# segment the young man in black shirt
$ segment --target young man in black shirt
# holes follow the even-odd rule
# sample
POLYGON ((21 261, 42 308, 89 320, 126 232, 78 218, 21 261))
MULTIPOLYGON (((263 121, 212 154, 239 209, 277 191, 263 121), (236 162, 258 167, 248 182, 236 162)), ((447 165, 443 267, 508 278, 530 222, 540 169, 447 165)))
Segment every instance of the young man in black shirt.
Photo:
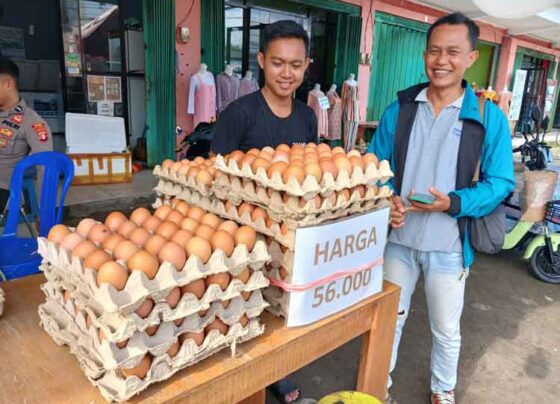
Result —
POLYGON ((279 21, 265 27, 262 33, 260 51, 257 55, 259 65, 263 71, 265 80, 264 87, 260 90, 240 98, 229 105, 220 115, 215 128, 211 148, 212 153, 227 154, 234 150, 246 151, 252 148, 274 147, 283 143, 287 144, 317 142, 317 120, 313 111, 304 103, 291 97, 296 89, 300 86, 309 63, 309 58, 307 53, 309 40, 307 33, 301 26, 293 21, 279 21))
MULTIPOLYGON (((240 98, 232 103, 220 114, 215 128, 211 145, 211 152, 224 155, 236 150, 247 151, 252 148, 275 147, 280 144, 309 143, 317 143, 318 137, 317 119, 312 109, 302 102, 292 97, 293 93, 302 84, 305 72, 310 62, 308 56, 309 38, 302 26, 292 21, 284 20, 265 26, 261 36, 260 52, 256 55, 259 65, 263 71, 265 80, 264 87, 260 90, 240 98)), ((300 398, 300 391, 287 377, 270 386, 272 393, 283 403, 292 403, 300 398)))

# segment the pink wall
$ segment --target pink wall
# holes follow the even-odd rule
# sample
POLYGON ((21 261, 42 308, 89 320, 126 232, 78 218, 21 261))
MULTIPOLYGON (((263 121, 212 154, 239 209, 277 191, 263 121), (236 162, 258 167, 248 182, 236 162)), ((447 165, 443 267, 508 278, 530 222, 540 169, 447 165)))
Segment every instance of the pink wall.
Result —
POLYGON ((189 85, 192 74, 198 70, 201 59, 201 40, 200 27, 201 23, 200 12, 200 0, 175 0, 175 20, 177 24, 185 17, 192 3, 193 5, 190 16, 182 25, 189 28, 191 39, 186 44, 175 41, 178 60, 177 65, 178 70, 176 74, 176 124, 180 126, 188 133, 193 130, 193 122, 192 115, 187 115, 187 102, 189 85))

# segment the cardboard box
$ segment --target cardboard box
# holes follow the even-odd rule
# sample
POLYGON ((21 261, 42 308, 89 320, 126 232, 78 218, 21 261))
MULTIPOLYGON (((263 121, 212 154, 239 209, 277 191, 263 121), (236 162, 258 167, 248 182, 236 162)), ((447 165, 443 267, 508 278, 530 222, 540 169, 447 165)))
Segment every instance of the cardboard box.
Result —
POLYGON ((68 154, 74 163, 75 174, 72 185, 95 185, 104 184, 127 183, 131 182, 132 178, 132 170, 131 155, 128 151, 124 153, 119 153, 77 154, 68 154))

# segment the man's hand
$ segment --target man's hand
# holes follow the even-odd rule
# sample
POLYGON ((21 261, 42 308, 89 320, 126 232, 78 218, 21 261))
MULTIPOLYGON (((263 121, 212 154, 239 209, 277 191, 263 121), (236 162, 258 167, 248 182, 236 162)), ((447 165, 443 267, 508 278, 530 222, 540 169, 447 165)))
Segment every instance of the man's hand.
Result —
MULTIPOLYGON (((437 199, 431 204, 425 204, 418 202, 409 199, 411 206, 407 208, 407 211, 414 212, 443 212, 447 211, 450 207, 451 202, 449 196, 444 194, 440 192, 436 189, 432 187, 428 191, 437 199)), ((413 189, 411 195, 415 192, 413 189)))
POLYGON ((396 229, 404 226, 405 222, 404 222, 406 211, 401 199, 399 196, 393 196, 391 205, 390 218, 390 223, 392 228, 396 229))

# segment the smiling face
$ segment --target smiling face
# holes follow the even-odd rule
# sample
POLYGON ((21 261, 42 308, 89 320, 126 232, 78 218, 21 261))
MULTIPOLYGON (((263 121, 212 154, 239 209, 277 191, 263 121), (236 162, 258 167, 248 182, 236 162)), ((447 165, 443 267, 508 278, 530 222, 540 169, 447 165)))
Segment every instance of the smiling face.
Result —
POLYGON ((304 78, 305 72, 309 64, 309 59, 306 52, 304 41, 297 38, 278 38, 269 42, 264 54, 260 52, 257 55, 259 66, 263 69, 265 81, 265 86, 276 96, 280 98, 290 97, 295 90, 300 86, 304 78))
POLYGON ((432 32, 424 57, 426 73, 430 81, 430 85, 438 89, 452 88, 460 85, 465 72, 478 58, 478 50, 473 50, 469 37, 469 31, 465 24, 444 24, 436 27, 432 32))

